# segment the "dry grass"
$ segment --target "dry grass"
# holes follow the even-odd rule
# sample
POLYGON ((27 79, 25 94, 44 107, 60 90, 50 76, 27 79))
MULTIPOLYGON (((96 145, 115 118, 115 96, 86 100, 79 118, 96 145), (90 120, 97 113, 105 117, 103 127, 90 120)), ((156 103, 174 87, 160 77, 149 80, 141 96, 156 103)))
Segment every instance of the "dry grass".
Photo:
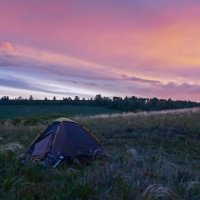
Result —
POLYGON ((185 109, 181 109, 169 110, 157 111, 153 111, 149 112, 145 111, 134 113, 136 112, 126 112, 110 114, 100 114, 96 115, 82 116, 77 116, 73 118, 77 120, 84 118, 85 119, 92 119, 96 118, 98 119, 103 118, 107 118, 124 117, 138 117, 136 116, 142 117, 156 115, 174 114, 183 114, 181 113, 187 114, 198 113, 200 112, 200 108, 187 108, 185 109))
POLYGON ((2 145, 0 148, 0 154, 4 154, 7 155, 11 153, 16 153, 20 150, 23 149, 23 146, 20 144, 16 142, 15 143, 11 143, 2 145))
POLYGON ((189 182, 188 185, 188 190, 195 188, 199 188, 200 190, 200 181, 191 181, 193 182, 189 182))
POLYGON ((153 185, 148 186, 144 192, 143 195, 145 199, 149 200, 153 199, 157 199, 162 198, 170 200, 170 199, 172 200, 173 199, 177 199, 177 197, 176 193, 172 191, 172 190, 167 187, 165 187, 161 185, 157 184, 153 184, 153 185))

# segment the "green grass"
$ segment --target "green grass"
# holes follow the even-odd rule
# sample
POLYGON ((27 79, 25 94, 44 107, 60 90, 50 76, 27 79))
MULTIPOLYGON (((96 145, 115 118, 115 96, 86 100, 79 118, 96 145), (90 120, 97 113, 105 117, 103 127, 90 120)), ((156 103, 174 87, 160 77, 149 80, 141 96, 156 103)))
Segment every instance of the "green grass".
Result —
POLYGON ((78 199, 103 199, 111 200, 115 199, 158 200, 164 199, 168 200, 172 199, 181 200, 196 200, 200 199, 200 111, 195 112, 189 111, 184 113, 179 112, 169 113, 153 113, 129 116, 120 115, 113 117, 102 117, 96 118, 82 117, 74 118, 82 124, 93 131, 102 143, 107 153, 107 157, 103 159, 94 161, 89 165, 83 165, 76 161, 70 165, 63 163, 59 165, 57 169, 44 169, 38 166, 31 164, 22 167, 19 162, 21 154, 39 132, 47 126, 41 123, 31 126, 20 123, 15 126, 6 122, 1 125, 0 132, 0 199, 78 199))
POLYGON ((10 119, 17 118, 23 119, 24 118, 44 118, 61 116, 65 115, 66 116, 85 115, 90 115, 106 113, 112 113, 117 112, 117 110, 111 109, 105 107, 101 107, 87 106, 75 105, 77 106, 69 105, 0 105, 0 120, 10 119))

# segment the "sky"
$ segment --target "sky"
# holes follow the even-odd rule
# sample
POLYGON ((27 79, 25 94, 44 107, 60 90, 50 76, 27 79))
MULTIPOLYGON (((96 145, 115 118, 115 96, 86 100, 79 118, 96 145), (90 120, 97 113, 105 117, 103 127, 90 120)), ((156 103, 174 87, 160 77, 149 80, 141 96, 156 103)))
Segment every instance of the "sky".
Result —
POLYGON ((33 95, 34 98, 41 99, 45 97, 52 98, 56 96, 57 98, 78 96, 88 98, 93 97, 97 94, 110 97, 115 96, 133 96, 150 98, 154 97, 196 101, 200 102, 200 1, 194 0, 72 0, 0 0, 0 97, 5 95, 14 98, 19 96, 26 97, 33 95))

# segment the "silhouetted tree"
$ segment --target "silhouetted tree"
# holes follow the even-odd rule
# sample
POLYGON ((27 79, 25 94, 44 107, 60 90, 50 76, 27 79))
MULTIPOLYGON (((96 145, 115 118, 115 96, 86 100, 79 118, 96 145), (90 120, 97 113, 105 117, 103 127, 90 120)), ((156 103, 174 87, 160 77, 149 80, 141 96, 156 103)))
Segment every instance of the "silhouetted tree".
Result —
POLYGON ((27 99, 23 99, 20 95, 19 97, 14 99, 10 99, 9 96, 4 96, 0 98, 0 105, 42 105, 40 104, 47 105, 53 105, 51 104, 58 105, 79 105, 100 106, 106 106, 110 108, 116 109, 124 111, 137 111, 144 110, 148 111, 155 110, 172 109, 187 108, 196 107, 200 107, 200 103, 189 101, 179 101, 181 100, 174 101, 171 99, 165 100, 167 99, 159 99, 155 97, 150 99, 146 98, 138 98, 134 96, 130 97, 125 97, 124 99, 120 97, 114 96, 112 99, 108 97, 104 97, 100 94, 97 94, 93 100, 92 96, 91 98, 86 100, 85 98, 80 99, 78 96, 75 96, 73 100, 71 97, 66 97, 62 99, 64 100, 56 100, 56 99, 55 95, 52 100, 48 100, 46 96, 43 100, 34 100, 32 95, 31 94, 27 101, 27 99))
POLYGON ((101 95, 102 94, 99 94, 95 96, 94 100, 96 105, 102 105, 103 103, 103 99, 101 95))
POLYGON ((3 101, 8 101, 9 100, 9 96, 4 96, 0 99, 3 101))
POLYGON ((75 96, 74 101, 80 101, 80 98, 77 96, 75 96))
POLYGON ((18 100, 22 100, 24 99, 20 96, 16 99, 18 100))
POLYGON ((33 101, 31 100, 33 100, 33 96, 31 94, 29 97, 29 100, 33 101))

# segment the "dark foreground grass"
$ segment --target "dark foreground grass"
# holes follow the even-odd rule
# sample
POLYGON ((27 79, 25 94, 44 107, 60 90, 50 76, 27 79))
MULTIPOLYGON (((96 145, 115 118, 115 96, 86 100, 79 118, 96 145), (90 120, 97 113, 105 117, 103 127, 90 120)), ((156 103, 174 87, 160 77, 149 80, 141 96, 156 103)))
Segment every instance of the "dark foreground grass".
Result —
POLYGON ((70 165, 64 164, 59 165, 57 169, 44 169, 35 165, 20 166, 19 160, 24 149, 29 144, 39 131, 46 127, 44 125, 26 126, 19 124, 15 126, 3 124, 0 129, 0 199, 88 199, 106 199, 110 200, 121 199, 134 199, 138 200, 147 199, 161 199, 196 200, 200 199, 200 112, 189 112, 187 113, 167 113, 130 116, 117 117, 93 118, 82 117, 77 120, 94 132, 101 141, 107 153, 107 157, 100 160, 96 160, 89 165, 83 165, 76 161, 70 165))
POLYGON ((111 113, 117 112, 117 110, 111 109, 105 107, 99 106, 92 106, 72 105, 0 105, 0 120, 11 119, 22 119, 26 118, 33 119, 33 118, 37 119, 41 118, 45 119, 50 117, 50 118, 54 117, 55 118, 63 115, 67 116, 66 115, 71 117, 77 115, 90 115, 106 113, 110 114, 111 113))

